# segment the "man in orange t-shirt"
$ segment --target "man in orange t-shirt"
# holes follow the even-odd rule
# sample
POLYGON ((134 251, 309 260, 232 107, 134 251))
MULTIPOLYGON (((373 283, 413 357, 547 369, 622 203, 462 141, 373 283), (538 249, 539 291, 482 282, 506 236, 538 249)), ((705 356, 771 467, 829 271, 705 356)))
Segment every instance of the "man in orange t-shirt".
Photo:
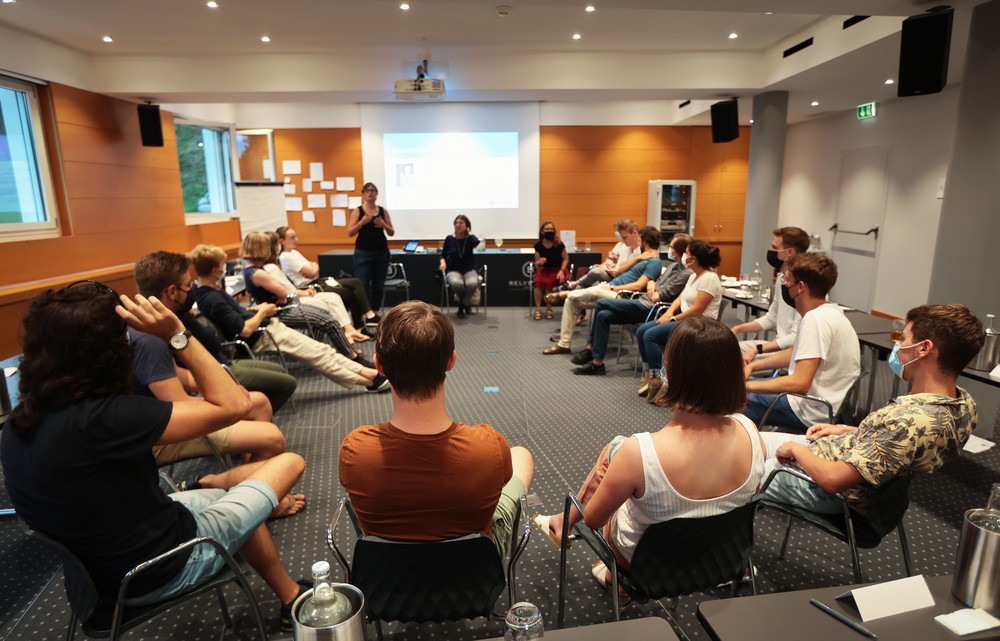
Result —
POLYGON ((388 378, 392 386, 393 414, 388 424, 358 427, 341 444, 339 460, 339 481, 346 488, 365 534, 401 540, 444 540, 482 531, 492 536, 502 557, 506 559, 519 497, 529 489, 535 468, 531 454, 523 447, 510 447, 504 436, 486 424, 472 426, 453 421, 446 412, 444 381, 457 360, 452 323, 436 308, 415 300, 394 307, 380 322, 376 339, 375 367, 388 378))

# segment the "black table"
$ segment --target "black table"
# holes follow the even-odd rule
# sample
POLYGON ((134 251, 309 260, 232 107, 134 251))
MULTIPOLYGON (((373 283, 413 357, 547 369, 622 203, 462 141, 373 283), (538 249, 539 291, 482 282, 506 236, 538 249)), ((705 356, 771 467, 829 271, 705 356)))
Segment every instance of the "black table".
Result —
POLYGON ((744 322, 749 322, 751 314, 758 316, 767 312, 770 306, 770 300, 761 300, 758 294, 753 294, 751 298, 744 298, 738 297, 734 294, 740 290, 733 288, 723 288, 722 296, 725 300, 729 301, 735 311, 741 306, 745 306, 744 315, 744 322))
POLYGON ((858 335, 883 334, 887 340, 890 337, 893 320, 875 316, 856 310, 845 311, 845 315, 858 335))
MULTIPOLYGON (((524 306, 529 304, 530 289, 529 266, 533 263, 534 253, 521 253, 521 249, 488 249, 475 252, 476 266, 488 265, 487 291, 488 303, 494 306, 524 306)), ((410 298, 437 305, 441 303, 441 283, 435 276, 439 266, 440 254, 437 250, 424 253, 409 253, 394 249, 391 253, 391 262, 402 262, 410 285, 410 298)), ((332 250, 319 255, 318 260, 321 276, 337 276, 341 271, 353 273, 353 250, 332 250)), ((575 267, 588 266, 602 261, 601 255, 597 252, 576 251, 569 254, 569 263, 575 267)))
POLYGON ((809 598, 815 598, 866 627, 878 636, 880 641, 976 641, 1000 639, 1000 628, 960 637, 932 619, 935 616, 968 607, 951 594, 952 576, 927 577, 927 582, 935 601, 934 606, 862 623, 859 615, 854 607, 835 600, 836 596, 861 585, 840 586, 781 593, 733 598, 702 602, 698 607, 698 619, 714 641, 765 641, 808 638, 812 641, 864 641, 866 638, 809 603, 809 598))
MULTIPOLYGON (((546 629, 543 637, 546 641, 550 640, 563 641, 679 641, 668 621, 657 617, 640 618, 572 628, 551 630, 546 629)), ((503 641, 502 637, 497 637, 486 641, 503 641)))

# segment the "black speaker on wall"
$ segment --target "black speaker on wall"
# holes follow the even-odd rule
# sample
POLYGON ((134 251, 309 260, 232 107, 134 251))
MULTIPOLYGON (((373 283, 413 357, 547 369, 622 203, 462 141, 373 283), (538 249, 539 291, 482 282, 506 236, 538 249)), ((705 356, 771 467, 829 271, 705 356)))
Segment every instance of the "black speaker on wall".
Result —
POLYGON ((739 137, 738 109, 737 99, 734 98, 730 100, 716 103, 711 106, 711 112, 712 134, 713 143, 723 143, 732 141, 739 137))
POLYGON ((901 97, 928 94, 940 92, 947 83, 947 77, 953 14, 952 7, 938 7, 925 13, 907 18, 903 21, 902 26, 897 95, 901 97))
POLYGON ((146 104, 138 104, 138 117, 142 142, 143 146, 154 147, 164 147, 164 142, 160 114, 160 108, 158 105, 146 104))

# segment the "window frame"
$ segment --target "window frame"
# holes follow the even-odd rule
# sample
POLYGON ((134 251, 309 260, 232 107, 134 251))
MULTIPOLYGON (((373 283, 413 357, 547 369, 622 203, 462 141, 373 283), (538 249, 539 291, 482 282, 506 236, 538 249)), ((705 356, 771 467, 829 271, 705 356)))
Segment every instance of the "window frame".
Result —
POLYGON ((43 120, 47 112, 43 112, 42 103, 43 99, 39 91, 39 87, 46 86, 44 82, 17 78, 0 73, 0 87, 23 93, 26 97, 33 139, 32 144, 38 176, 39 194, 46 220, 41 222, 0 223, 0 243, 51 238, 60 236, 60 214, 52 168, 49 158, 49 148, 43 120))
MULTIPOLYGON (((234 125, 230 123, 221 123, 188 118, 175 115, 174 124, 176 138, 176 127, 181 126, 195 127, 228 134, 228 165, 230 181, 227 186, 231 208, 228 212, 187 212, 185 206, 185 224, 190 225, 195 225, 228 221, 239 217, 235 186, 239 179, 239 168, 238 163, 233 161, 236 157, 236 134, 234 125)), ((180 148, 177 144, 178 167, 180 170, 180 148)), ((220 151, 227 148, 219 145, 220 151)))

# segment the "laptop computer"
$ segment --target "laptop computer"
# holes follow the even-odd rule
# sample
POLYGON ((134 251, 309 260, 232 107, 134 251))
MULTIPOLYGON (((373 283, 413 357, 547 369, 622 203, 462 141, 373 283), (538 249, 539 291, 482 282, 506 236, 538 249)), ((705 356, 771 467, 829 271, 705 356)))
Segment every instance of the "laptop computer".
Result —
POLYGON ((415 240, 412 240, 407 242, 403 249, 406 253, 414 253, 417 249, 419 245, 419 241, 415 240))

